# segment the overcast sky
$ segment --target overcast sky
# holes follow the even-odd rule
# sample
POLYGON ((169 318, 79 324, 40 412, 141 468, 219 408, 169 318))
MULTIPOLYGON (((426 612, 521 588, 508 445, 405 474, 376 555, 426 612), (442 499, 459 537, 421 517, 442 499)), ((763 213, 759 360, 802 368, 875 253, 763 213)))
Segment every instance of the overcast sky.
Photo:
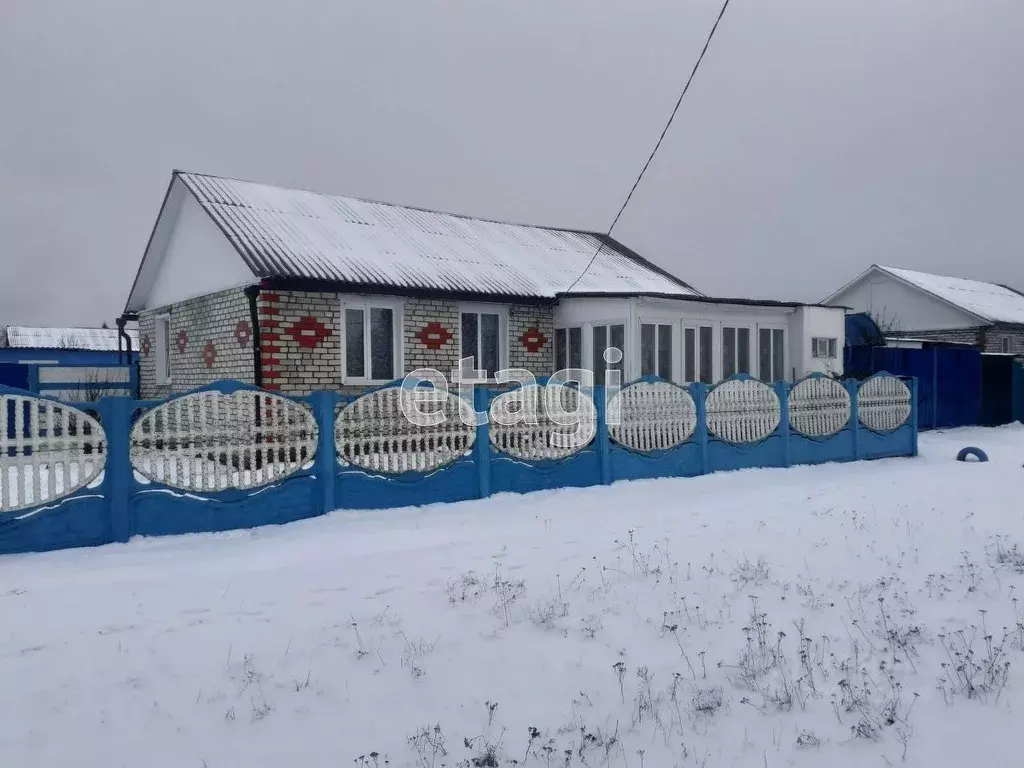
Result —
MULTIPOLYGON (((173 167, 522 222, 606 230, 657 137, 719 8, 718 0, 176 0, 0 0, 0 324, 98 324, 120 314, 173 167)), ((1024 3, 1019 0, 733 0, 709 54, 652 168, 614 235, 709 294, 818 300, 874 261, 1024 285, 1024 3)))

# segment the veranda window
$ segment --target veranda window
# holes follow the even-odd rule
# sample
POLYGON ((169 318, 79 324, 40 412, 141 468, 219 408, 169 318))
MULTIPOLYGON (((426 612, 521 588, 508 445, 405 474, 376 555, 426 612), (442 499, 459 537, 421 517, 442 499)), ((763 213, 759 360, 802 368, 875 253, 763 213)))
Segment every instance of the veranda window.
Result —
POLYGON ((617 370, 621 373, 624 369, 625 351, 624 338, 625 340, 624 324, 594 325, 592 329, 593 353, 593 359, 592 363, 595 385, 604 385, 606 381, 606 370, 617 370), (604 355, 605 351, 613 348, 617 349, 623 354, 617 363, 610 363, 606 361, 604 355))
POLYGON ((641 327, 641 376, 651 376, 656 375, 669 381, 672 376, 672 324, 651 324, 643 323, 641 327))
POLYGON ((555 372, 568 368, 573 369, 578 369, 582 367, 582 328, 578 327, 560 328, 555 330, 555 372))

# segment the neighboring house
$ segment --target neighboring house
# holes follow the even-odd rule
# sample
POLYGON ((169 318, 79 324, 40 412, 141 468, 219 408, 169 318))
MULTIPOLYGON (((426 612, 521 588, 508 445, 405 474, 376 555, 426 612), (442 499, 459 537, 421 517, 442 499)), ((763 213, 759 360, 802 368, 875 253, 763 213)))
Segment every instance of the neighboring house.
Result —
MULTIPOLYGON (((119 363, 118 329, 100 328, 61 328, 10 326, 0 326, 0 364, 31 364, 76 366, 81 365, 114 365, 119 363)), ((132 340, 133 350, 138 351, 138 330, 125 330, 132 340)), ((122 348, 128 346, 122 343, 122 348)))
MULTIPOLYGON (((67 399, 77 399, 83 395, 83 388, 67 389, 64 385, 74 382, 91 389, 94 395, 134 394, 135 377, 131 368, 120 364, 128 361, 127 343, 122 339, 123 355, 119 353, 117 329, 95 328, 56 328, 13 326, 0 327, 0 384, 67 399)), ((138 331, 125 329, 135 351, 131 356, 133 363, 138 361, 138 331)))
POLYGON ((962 278, 950 277, 872 264, 869 269, 828 297, 825 302, 846 306, 857 312, 870 313, 888 338, 919 342, 929 340, 966 343, 986 352, 1024 354, 1024 294, 1003 285, 962 278))
POLYGON ((126 306, 125 317, 139 320, 142 397, 154 397, 228 377, 293 394, 324 388, 352 392, 400 378, 415 368, 434 368, 449 376, 464 357, 489 373, 504 367, 525 368, 540 378, 565 367, 595 367, 600 380, 606 347, 623 349, 624 381, 654 373, 676 381, 715 381, 738 371, 776 381, 816 371, 840 373, 844 310, 796 303, 708 298, 606 235, 505 223, 190 173, 174 172, 126 306))

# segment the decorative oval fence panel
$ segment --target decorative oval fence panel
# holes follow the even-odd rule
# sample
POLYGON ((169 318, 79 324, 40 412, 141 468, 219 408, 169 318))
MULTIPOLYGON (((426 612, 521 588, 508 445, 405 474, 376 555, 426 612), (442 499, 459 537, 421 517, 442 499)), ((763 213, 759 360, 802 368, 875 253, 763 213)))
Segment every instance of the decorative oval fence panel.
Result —
POLYGON ((363 395, 342 409, 335 421, 335 444, 338 458, 345 464, 385 474, 432 471, 448 465, 471 451, 476 439, 475 412, 470 404, 456 395, 439 389, 389 387, 363 395), (421 424, 414 423, 431 414, 432 418, 421 424))
POLYGON ((858 410, 860 421, 871 430, 879 432, 888 432, 898 428, 907 422, 911 413, 911 391, 903 381, 896 377, 887 375, 878 375, 861 384, 858 391, 858 410))
POLYGON ((71 406, 35 397, 11 394, 0 394, 0 513, 23 509, 63 498, 88 485, 105 469, 106 437, 101 424, 92 416, 71 406))
POLYGON ((778 396, 770 386, 752 379, 730 379, 713 388, 707 396, 706 405, 707 426, 710 433, 726 441, 739 444, 759 442, 774 433, 781 421, 781 407, 778 396))
POLYGON ((793 387, 788 396, 788 403, 790 424, 796 432, 809 437, 826 437, 834 435, 844 428, 849 421, 851 410, 851 401, 849 393, 841 383, 833 379, 816 377, 803 380, 793 387))
POLYGON ((135 423, 130 436, 130 456, 134 469, 148 479, 179 489, 191 491, 214 491, 255 488, 287 477, 314 461, 319 431, 310 410, 302 404, 277 395, 251 390, 240 390, 229 394, 210 390, 185 395, 162 404, 144 413, 135 423))
POLYGON ((489 429, 491 443, 495 449, 516 458, 529 461, 565 459, 577 453, 589 444, 597 433, 596 407, 591 397, 570 386, 543 386, 532 384, 500 394, 491 402, 489 429))
POLYGON ((697 420, 696 404, 687 390, 667 382, 647 382, 641 381, 628 386, 616 393, 609 403, 609 434, 612 439, 626 447, 639 451, 646 452, 672 448, 688 440, 695 431, 697 420), (614 415, 618 416, 618 423, 611 423, 614 415))

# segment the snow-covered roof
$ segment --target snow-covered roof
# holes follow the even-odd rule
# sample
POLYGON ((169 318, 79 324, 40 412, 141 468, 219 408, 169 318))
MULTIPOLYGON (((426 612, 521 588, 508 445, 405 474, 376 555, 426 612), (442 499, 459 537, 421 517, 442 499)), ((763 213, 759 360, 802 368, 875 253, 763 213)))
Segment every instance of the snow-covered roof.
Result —
POLYGON ((657 293, 684 296, 701 294, 610 238, 598 234, 507 223, 192 173, 174 173, 229 240, 256 277, 309 279, 351 285, 542 298, 568 294, 619 293, 657 293))
POLYGON ((879 265, 877 269, 888 273, 989 322, 998 323, 1024 324, 1024 295, 1003 285, 964 278, 951 277, 879 265))
MULTIPOLYGON (((118 330, 98 328, 60 328, 38 327, 8 326, 5 330, 8 347, 12 348, 41 349, 63 349, 97 351, 118 351, 118 330)), ((132 341, 133 349, 138 349, 138 331, 133 329, 125 329, 132 341)))

